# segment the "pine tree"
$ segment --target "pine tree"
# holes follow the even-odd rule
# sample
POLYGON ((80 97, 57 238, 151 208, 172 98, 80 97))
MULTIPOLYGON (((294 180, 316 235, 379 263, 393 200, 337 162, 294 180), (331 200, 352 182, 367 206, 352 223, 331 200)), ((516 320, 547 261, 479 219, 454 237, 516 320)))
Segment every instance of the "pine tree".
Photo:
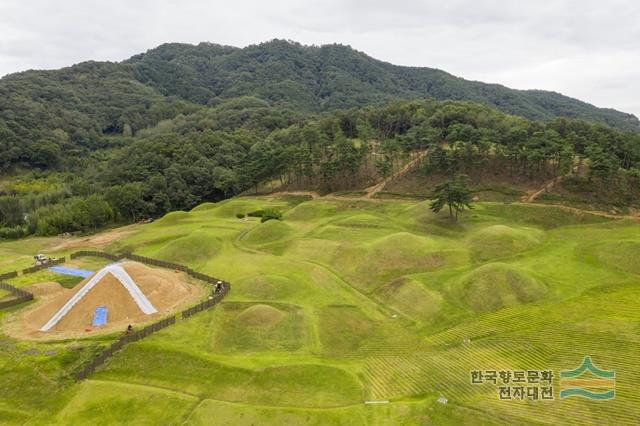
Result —
POLYGON ((445 182, 436 186, 435 191, 436 195, 429 208, 436 213, 440 212, 444 206, 448 207, 450 217, 456 221, 457 221, 459 212, 464 210, 473 208, 471 204, 472 198, 471 191, 467 186, 465 180, 461 178, 457 178, 457 179, 445 182))

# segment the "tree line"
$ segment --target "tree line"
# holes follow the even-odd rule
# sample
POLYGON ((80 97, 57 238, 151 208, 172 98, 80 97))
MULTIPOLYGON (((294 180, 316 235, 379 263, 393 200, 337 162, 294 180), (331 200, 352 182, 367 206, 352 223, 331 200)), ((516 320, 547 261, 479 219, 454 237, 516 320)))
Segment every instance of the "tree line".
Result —
POLYGON ((533 121, 503 113, 480 104, 452 101, 400 101, 377 107, 355 108, 323 114, 306 114, 268 105, 262 100, 247 97, 226 101, 214 107, 178 114, 148 127, 131 130, 131 135, 101 136, 82 154, 51 162, 43 157, 42 162, 5 179, 0 185, 0 237, 13 238, 31 234, 52 235, 64 232, 89 231, 111 223, 124 223, 162 215, 171 210, 187 210, 204 201, 216 201, 271 183, 278 186, 301 187, 329 191, 362 187, 390 175, 417 152, 428 152, 420 167, 420 173, 440 175, 449 180, 479 170, 499 171, 507 176, 539 179, 567 174, 577 163, 587 167, 589 184, 599 189, 637 187, 640 180, 640 135, 582 121, 562 118, 547 122, 533 121))

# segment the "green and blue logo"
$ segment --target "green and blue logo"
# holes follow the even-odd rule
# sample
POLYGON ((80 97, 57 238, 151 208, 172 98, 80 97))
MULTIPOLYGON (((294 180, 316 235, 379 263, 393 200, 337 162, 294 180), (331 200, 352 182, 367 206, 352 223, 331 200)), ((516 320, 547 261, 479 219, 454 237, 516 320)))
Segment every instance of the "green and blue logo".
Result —
POLYGON ((585 356, 580 366, 573 370, 562 370, 560 373, 560 398, 562 399, 574 396, 579 396, 595 400, 607 400, 615 397, 615 370, 603 370, 595 366, 590 356, 585 356))

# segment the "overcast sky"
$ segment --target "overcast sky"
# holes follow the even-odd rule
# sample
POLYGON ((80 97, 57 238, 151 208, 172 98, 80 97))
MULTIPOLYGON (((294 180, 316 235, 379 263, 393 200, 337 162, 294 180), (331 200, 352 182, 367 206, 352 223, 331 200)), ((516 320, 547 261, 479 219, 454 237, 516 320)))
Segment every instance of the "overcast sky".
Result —
POLYGON ((236 0, 228 1, 184 0, 0 0, 0 75, 35 68, 57 68, 89 59, 119 61, 165 42, 197 42, 206 41, 243 47, 276 38, 292 39, 305 44, 323 44, 336 42, 347 44, 376 58, 396 64, 435 67, 468 79, 500 83, 513 88, 555 90, 602 107, 610 107, 640 115, 640 2, 632 0, 438 0, 342 0, 320 1, 288 0, 236 0))

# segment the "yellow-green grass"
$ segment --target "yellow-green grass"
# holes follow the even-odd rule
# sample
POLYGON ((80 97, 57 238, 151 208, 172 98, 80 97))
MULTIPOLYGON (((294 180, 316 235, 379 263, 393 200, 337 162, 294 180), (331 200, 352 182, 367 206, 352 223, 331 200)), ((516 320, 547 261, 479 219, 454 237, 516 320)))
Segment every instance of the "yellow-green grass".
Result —
POLYGON ((298 307, 285 304, 245 303, 225 303, 222 308, 222 316, 214 338, 213 349, 223 353, 274 351, 297 351, 307 346, 308 336, 308 329, 303 311, 298 307))
POLYGON ((56 282, 66 288, 72 288, 83 280, 83 278, 51 272, 45 269, 31 274, 21 275, 6 281, 16 287, 20 288, 39 283, 50 282, 56 282))
POLYGON ((421 283, 407 277, 401 277, 385 285, 378 288, 375 292, 375 296, 378 301, 391 307, 400 313, 416 321, 424 323, 431 323, 441 311, 443 303, 443 297, 439 292, 429 289, 421 283))
MULTIPOLYGON (((392 404, 379 404, 365 405, 361 404, 339 408, 327 409, 299 408, 284 408, 231 403, 209 399, 203 400, 187 419, 187 424, 200 425, 210 425, 212 417, 216 419, 216 424, 239 426, 249 426, 259 424, 267 424, 282 425, 286 424, 311 426, 330 425, 379 425, 400 424, 409 426, 429 424, 471 424, 475 419, 475 412, 459 406, 437 404, 435 396, 422 401, 410 401, 392 404)), ((500 424, 487 418, 484 425, 500 424)))
POLYGON ((314 201, 300 204, 292 209, 286 212, 284 216, 286 220, 292 221, 307 222, 309 221, 325 219, 330 217, 338 211, 338 207, 337 203, 325 201, 314 201))
POLYGON ((443 241, 409 232, 395 232, 369 241, 356 244, 349 242, 344 242, 334 256, 333 265, 359 288, 367 293, 373 291, 378 287, 395 278, 407 274, 426 271, 431 271, 461 265, 468 261, 468 254, 464 249, 454 244, 449 250, 443 241))
POLYGON ((289 237, 293 232, 292 228, 287 224, 279 220, 270 220, 266 222, 258 224, 245 235, 242 240, 245 244, 253 246, 259 246, 275 242, 289 237))
POLYGON ((512 256, 518 253, 536 248, 544 240, 544 233, 540 230, 528 228, 516 228, 504 225, 494 225, 482 229, 474 233, 469 240, 469 244, 472 256, 475 261, 480 262, 512 256))
POLYGON ((159 249, 155 255, 156 258, 173 262, 180 263, 199 264, 205 262, 217 254, 221 248, 222 244, 221 240, 213 235, 202 232, 203 233, 193 233, 186 236, 170 240, 159 249))
POLYGON ((75 395, 64 408, 55 417, 54 423, 72 425, 85 424, 88 419, 95 419, 95 423, 102 424, 121 424, 156 425, 156 419, 162 419, 163 424, 180 424, 197 405, 199 400, 196 396, 168 390, 116 382, 95 381, 91 380, 78 385, 75 395))
POLYGON ((477 312, 495 311, 499 309, 516 305, 535 302, 543 298, 546 293, 546 286, 525 271, 503 263, 492 263, 481 266, 451 283, 448 290, 450 300, 457 301, 463 306, 477 312))
MULTIPOLYGON (((481 203, 455 223, 429 210, 428 202, 408 201, 294 200, 271 197, 249 197, 207 204, 134 229, 135 233, 115 242, 112 247, 132 249, 136 253, 178 261, 232 282, 232 290, 221 305, 161 331, 122 350, 84 384, 76 385, 65 378, 114 337, 69 342, 47 343, 18 342, 0 335, 0 417, 7 424, 51 424, 123 423, 126 411, 140 407, 126 419, 137 424, 398 424, 633 424, 640 416, 640 398, 635 391, 640 384, 640 323, 638 273, 633 260, 640 240, 640 227, 633 221, 616 221, 555 207, 481 203), (470 369, 574 369, 586 354, 601 368, 616 370, 616 399, 609 401, 574 399, 538 402, 499 402, 494 386, 469 384, 470 369), (260 224, 259 218, 237 219, 236 214, 267 208, 282 209, 283 220, 260 224), (390 400, 385 404, 363 404, 369 400, 390 400), (445 406, 435 400, 442 395, 450 401, 445 406)), ((30 256, 60 242, 55 239, 27 239, 24 248, 15 242, 0 243, 5 267, 15 262, 29 266, 30 256)), ((21 308, 0 311, 0 317, 21 308)))
POLYGON ((96 374, 94 378, 127 382, 171 389, 180 389, 184 392, 204 397, 234 402, 242 402, 262 405, 332 407, 357 403, 361 396, 361 386, 356 377, 345 369, 319 363, 294 363, 262 367, 251 366, 249 359, 244 368, 216 360, 204 354, 196 354, 164 347, 157 339, 151 339, 138 345, 127 346, 115 361, 109 363, 107 368, 96 374))
POLYGON ((597 259, 608 266, 621 271, 630 273, 640 275, 640 239, 633 241, 615 241, 607 242, 597 247, 597 259))

